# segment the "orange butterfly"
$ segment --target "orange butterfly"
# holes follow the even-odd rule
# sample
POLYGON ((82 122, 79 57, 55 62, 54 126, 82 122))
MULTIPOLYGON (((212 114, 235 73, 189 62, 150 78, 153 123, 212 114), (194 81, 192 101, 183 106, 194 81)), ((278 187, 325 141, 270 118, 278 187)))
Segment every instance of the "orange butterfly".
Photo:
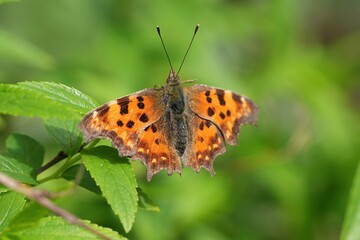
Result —
MULTIPOLYGON (((181 166, 189 166, 199 173, 201 166, 214 175, 213 162, 217 155, 223 154, 226 150, 225 143, 236 146, 241 124, 249 123, 255 125, 257 124, 258 107, 248 98, 229 91, 198 84, 188 87, 183 87, 172 67, 165 86, 158 88, 148 88, 107 103, 86 114, 79 125, 87 143, 95 138, 109 138, 118 150, 120 156, 127 156, 133 159, 139 159, 147 168, 147 178, 149 182, 154 175, 164 168, 170 176, 174 171, 181 174, 181 166)), ((199 26, 197 25, 188 49, 189 49, 199 26)), ((157 28, 160 37, 162 42, 159 28, 157 28)))

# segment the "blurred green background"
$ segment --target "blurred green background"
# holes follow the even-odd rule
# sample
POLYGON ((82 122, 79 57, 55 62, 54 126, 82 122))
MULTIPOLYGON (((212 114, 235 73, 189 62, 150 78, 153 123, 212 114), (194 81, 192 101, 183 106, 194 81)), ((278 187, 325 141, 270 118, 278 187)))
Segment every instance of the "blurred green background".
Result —
MULTIPOLYGON (((200 83, 231 90, 249 97, 260 107, 259 127, 244 126, 239 138, 240 146, 228 148, 227 153, 217 158, 214 165, 216 174, 213 178, 204 170, 198 175, 191 169, 184 169, 182 176, 174 175, 169 177, 163 172, 155 176, 150 184, 146 181, 145 168, 138 162, 133 163, 139 184, 161 209, 160 213, 139 210, 133 229, 127 236, 134 239, 338 239, 341 231, 352 181, 360 154, 360 1, 352 0, 339 1, 333 0, 305 1, 273 0, 196 0, 170 1, 60 0, 56 1, 36 0, 6 2, 0 5, 0 83, 14 83, 27 80, 60 82, 76 88, 103 103, 144 88, 164 84, 170 69, 154 27, 159 24, 175 69, 180 63, 196 24, 200 23, 200 29, 180 75, 184 79, 194 79, 200 83)), ((81 217, 123 232, 121 225, 101 198, 79 188, 72 196, 59 200, 60 204, 81 217)), ((13 132, 28 134, 47 146, 47 158, 50 159, 60 150, 48 136, 39 119, 0 116, 0 131, 1 149, 7 135, 13 132)))

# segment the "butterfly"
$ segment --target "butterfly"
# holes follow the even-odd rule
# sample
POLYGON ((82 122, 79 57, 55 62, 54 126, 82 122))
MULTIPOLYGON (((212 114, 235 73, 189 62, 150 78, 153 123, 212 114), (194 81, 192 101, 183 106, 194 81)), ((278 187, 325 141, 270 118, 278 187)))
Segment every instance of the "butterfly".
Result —
MULTIPOLYGON (((138 159, 146 166, 148 182, 153 176, 164 168, 169 176, 174 172, 181 174, 181 167, 191 167, 198 173, 202 167, 214 175, 213 162, 217 156, 226 152, 225 144, 236 145, 241 125, 248 123, 256 125, 258 116, 258 108, 249 98, 237 94, 231 91, 199 84, 185 87, 171 66, 170 72, 165 85, 159 88, 148 88, 109 102, 87 113, 79 123, 79 127, 83 134, 87 143, 96 138, 107 138, 111 140, 114 147, 118 149, 119 155, 129 157, 134 160, 138 159)), ((159 29, 158 30, 159 35, 162 41, 159 29)))

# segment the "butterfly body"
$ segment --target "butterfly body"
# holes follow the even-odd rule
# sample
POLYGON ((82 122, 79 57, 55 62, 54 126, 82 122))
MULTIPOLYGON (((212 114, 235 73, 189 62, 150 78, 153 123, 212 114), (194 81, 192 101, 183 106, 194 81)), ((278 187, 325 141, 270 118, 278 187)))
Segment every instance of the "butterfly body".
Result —
POLYGON ((178 156, 182 156, 185 150, 188 136, 188 122, 186 116, 186 111, 185 98, 184 94, 183 89, 180 84, 179 78, 177 77, 173 71, 171 71, 167 80, 167 84, 164 88, 164 97, 163 102, 166 107, 165 114, 165 119, 169 126, 168 132, 171 133, 169 141, 173 141, 173 144, 176 150, 177 150, 178 156))
POLYGON ((256 105, 247 98, 236 94, 230 91, 198 84, 193 86, 185 87, 181 84, 177 75, 171 70, 165 86, 157 89, 145 89, 105 104, 93 110, 85 115, 79 126, 84 135, 87 142, 95 138, 108 138, 118 150, 120 156, 127 156, 133 159, 140 159, 147 168, 147 176, 148 180, 162 169, 166 170, 169 175, 175 172, 181 173, 181 166, 188 166, 199 172, 202 166, 213 175, 213 162, 217 155, 223 154, 226 150, 225 142, 231 145, 236 145, 240 126, 246 123, 256 124, 258 111, 256 105))

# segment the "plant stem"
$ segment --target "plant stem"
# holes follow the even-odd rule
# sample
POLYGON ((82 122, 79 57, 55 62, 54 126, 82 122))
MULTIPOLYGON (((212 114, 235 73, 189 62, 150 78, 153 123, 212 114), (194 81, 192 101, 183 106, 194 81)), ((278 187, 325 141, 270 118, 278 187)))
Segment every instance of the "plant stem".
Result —
MULTIPOLYGON (((65 153, 60 155, 61 151, 52 161, 57 159, 57 157, 60 158, 61 156, 61 159, 56 161, 56 163, 63 159, 67 158, 66 162, 57 170, 52 174, 40 180, 39 179, 39 183, 43 183, 50 180, 59 178, 60 177, 62 172, 64 171, 69 167, 80 160, 81 158, 81 151, 84 149, 90 149, 94 147, 99 141, 100 140, 96 139, 88 144, 85 144, 81 146, 76 154, 71 157, 68 157, 65 153)), ((43 165, 49 167, 55 164, 50 164, 52 165, 43 165)))

